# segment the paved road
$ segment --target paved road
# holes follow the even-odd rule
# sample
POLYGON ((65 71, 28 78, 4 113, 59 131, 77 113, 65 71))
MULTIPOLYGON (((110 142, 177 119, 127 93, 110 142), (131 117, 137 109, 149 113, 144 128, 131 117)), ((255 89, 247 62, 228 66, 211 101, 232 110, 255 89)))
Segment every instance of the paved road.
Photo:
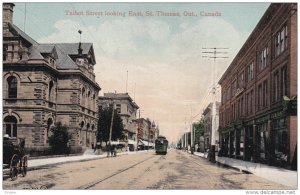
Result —
POLYGON ((211 163, 205 159, 179 151, 174 150, 165 155, 155 155, 154 152, 149 152, 140 154, 120 156, 112 158, 108 158, 83 162, 78 162, 55 165, 28 172, 28 175, 24 178, 20 176, 17 181, 12 181, 8 178, 4 176, 3 189, 17 189, 46 187, 49 189, 200 189, 271 189, 289 189, 286 187, 261 178, 251 174, 246 174, 229 168, 221 167, 211 163))

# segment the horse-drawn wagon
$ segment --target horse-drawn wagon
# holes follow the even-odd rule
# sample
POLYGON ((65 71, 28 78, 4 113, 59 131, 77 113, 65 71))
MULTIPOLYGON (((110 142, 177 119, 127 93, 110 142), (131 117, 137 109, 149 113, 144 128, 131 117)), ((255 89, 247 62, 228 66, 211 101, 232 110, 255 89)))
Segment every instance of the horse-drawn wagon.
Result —
POLYGON ((16 180, 18 176, 18 174, 20 174, 24 177, 25 177, 27 173, 28 161, 28 155, 25 154, 25 139, 23 138, 19 138, 19 143, 16 143, 16 140, 13 140, 7 136, 7 133, 4 137, 3 142, 3 169, 9 169, 9 173, 10 177, 12 180, 16 180))

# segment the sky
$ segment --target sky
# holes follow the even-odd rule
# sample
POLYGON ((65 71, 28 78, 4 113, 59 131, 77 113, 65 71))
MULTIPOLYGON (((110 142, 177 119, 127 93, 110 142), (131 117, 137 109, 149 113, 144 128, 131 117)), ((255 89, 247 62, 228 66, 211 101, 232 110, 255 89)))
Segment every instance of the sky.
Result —
MULTIPOLYGON (((109 92, 128 93, 140 107, 141 117, 153 119, 159 126, 160 133, 166 136, 170 142, 177 142, 179 138, 184 132, 189 131, 191 123, 199 120, 203 111, 213 99, 211 91, 212 87, 222 75, 246 40, 268 7, 270 3, 155 3, 42 3, 21 3, 15 3, 13 23, 40 43, 60 43, 79 42, 80 38, 78 30, 82 30, 81 41, 93 43, 96 60, 95 70, 96 80, 102 89, 99 95, 109 92), (212 47, 225 48, 218 50, 227 53, 219 54, 220 58, 215 61, 209 58, 205 58, 202 52, 213 51, 205 48, 214 48, 212 47)), ((220 87, 217 87, 217 100, 220 100, 220 87)))

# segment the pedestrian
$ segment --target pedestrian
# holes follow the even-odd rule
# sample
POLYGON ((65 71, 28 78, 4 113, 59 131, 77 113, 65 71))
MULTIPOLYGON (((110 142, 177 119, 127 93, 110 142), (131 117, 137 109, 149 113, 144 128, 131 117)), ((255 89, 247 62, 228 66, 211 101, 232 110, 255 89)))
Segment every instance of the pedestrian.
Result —
POLYGON ((107 151, 107 157, 109 157, 111 152, 111 146, 112 145, 108 144, 106 149, 107 151))
POLYGON ((113 149, 114 158, 115 156, 116 158, 117 149, 116 145, 113 149))
POLYGON ((111 152, 111 157, 115 156, 114 155, 114 151, 115 145, 112 145, 110 152, 111 152))

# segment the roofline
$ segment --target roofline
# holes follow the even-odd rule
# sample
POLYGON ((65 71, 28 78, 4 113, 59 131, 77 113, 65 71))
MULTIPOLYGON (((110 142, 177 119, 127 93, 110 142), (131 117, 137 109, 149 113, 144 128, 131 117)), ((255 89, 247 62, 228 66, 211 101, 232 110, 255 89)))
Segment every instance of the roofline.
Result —
POLYGON ((269 13, 273 8, 277 4, 286 4, 284 3, 271 3, 269 7, 268 7, 263 15, 251 33, 248 37, 246 41, 244 43, 241 48, 232 61, 229 66, 223 74, 218 83, 218 84, 222 85, 221 84, 226 77, 232 69, 233 66, 240 56, 241 55, 245 53, 245 51, 244 50, 248 47, 245 47, 249 45, 247 44, 251 42, 250 41, 254 36, 255 32, 259 30, 264 30, 264 28, 260 28, 264 25, 262 24, 265 19, 267 19, 269 13))

